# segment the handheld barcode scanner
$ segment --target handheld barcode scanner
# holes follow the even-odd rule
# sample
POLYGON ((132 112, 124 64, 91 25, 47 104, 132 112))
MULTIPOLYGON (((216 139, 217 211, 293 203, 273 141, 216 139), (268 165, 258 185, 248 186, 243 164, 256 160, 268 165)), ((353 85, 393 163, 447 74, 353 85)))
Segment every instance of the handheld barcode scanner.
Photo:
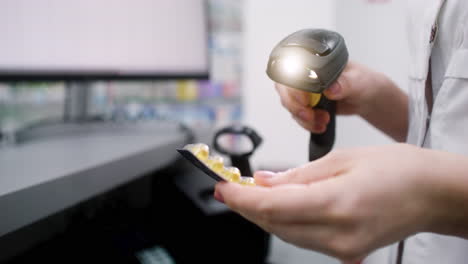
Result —
POLYGON ((326 132, 319 134, 311 133, 309 148, 309 160, 315 160, 325 155, 332 149, 335 138, 335 128, 336 102, 327 99, 322 93, 338 78, 348 62, 348 52, 343 37, 339 34, 335 32, 321 29, 305 29, 296 32, 288 36, 279 43, 271 52, 267 68, 267 75, 275 82, 294 88, 309 92, 310 94, 310 106, 328 111, 330 115, 330 120, 326 132))

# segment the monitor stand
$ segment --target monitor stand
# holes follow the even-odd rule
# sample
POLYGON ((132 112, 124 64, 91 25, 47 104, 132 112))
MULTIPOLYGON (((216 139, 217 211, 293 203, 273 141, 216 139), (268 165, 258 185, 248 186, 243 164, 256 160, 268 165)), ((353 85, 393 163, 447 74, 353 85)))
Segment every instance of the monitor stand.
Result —
POLYGON ((95 117, 91 117, 89 113, 89 104, 91 96, 91 91, 93 83, 90 81, 70 81, 65 84, 65 97, 63 117, 59 118, 40 120, 34 123, 29 124, 15 131, 12 136, 13 140, 10 140, 10 144, 23 143, 30 141, 48 137, 52 137, 60 135, 75 134, 83 130, 82 125, 91 124, 103 123, 95 117))
POLYGON ((64 118, 64 122, 73 122, 86 121, 89 117, 89 104, 91 92, 92 84, 90 81, 71 81, 66 83, 65 87, 66 91, 65 95, 64 118))

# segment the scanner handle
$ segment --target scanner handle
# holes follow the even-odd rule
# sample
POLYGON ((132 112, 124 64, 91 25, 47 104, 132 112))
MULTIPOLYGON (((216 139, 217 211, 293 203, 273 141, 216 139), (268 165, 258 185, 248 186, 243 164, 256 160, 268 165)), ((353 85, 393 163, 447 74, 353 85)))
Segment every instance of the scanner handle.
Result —
POLYGON ((336 101, 329 100, 327 97, 322 94, 311 93, 310 100, 310 105, 314 108, 318 109, 322 109, 326 111, 330 114, 330 122, 328 123, 326 131, 323 133, 311 133, 310 137, 309 148, 309 162, 320 158, 326 155, 333 147, 335 139, 336 121, 336 101))

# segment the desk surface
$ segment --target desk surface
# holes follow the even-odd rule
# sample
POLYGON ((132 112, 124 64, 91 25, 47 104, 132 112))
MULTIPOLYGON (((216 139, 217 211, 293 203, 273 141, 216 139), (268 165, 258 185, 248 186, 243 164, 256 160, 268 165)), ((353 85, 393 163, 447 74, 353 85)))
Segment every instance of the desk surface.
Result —
POLYGON ((133 124, 124 126, 116 125, 108 125, 104 128, 92 124, 86 131, 68 136, 61 136, 53 138, 47 138, 22 144, 17 146, 0 149, 0 236, 4 235, 71 206, 130 181, 152 171, 162 168, 178 158, 178 154, 175 149, 187 143, 187 134, 176 126, 163 126, 152 124, 133 124))

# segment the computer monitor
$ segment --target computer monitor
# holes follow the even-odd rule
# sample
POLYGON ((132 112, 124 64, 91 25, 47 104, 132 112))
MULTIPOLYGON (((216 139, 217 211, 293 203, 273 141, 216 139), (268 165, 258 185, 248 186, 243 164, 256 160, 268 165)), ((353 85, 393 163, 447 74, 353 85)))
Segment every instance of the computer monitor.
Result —
POLYGON ((47 80, 60 80, 139 79, 207 78, 209 70, 206 6, 205 0, 33 0, 0 0, 0 81, 47 80))

